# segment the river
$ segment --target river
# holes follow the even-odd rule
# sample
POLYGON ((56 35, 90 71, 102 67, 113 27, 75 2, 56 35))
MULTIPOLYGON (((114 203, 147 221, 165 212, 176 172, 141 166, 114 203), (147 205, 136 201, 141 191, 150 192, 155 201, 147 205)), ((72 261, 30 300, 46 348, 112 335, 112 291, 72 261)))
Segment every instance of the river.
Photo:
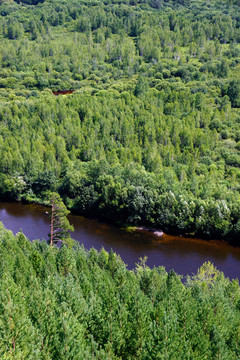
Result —
MULTIPOLYGON (((74 225, 75 231, 70 235, 87 249, 93 247, 99 250, 103 247, 108 251, 112 250, 120 255, 123 260, 128 266, 129 269, 134 268, 140 257, 148 256, 147 264, 149 267, 160 266, 164 266, 168 272, 172 268, 179 274, 185 275, 195 273, 200 266, 206 261, 211 261, 218 269, 222 271, 230 278, 240 278, 240 248, 233 247, 224 242, 211 240, 211 241, 173 236, 164 234, 163 238, 155 236, 152 232, 137 232, 131 233, 99 221, 74 215, 69 216, 70 223, 74 225)), ((12 203, 0 202, 0 219, 6 228, 11 229, 15 235, 21 229, 26 236, 31 240, 36 239, 47 239, 50 229, 48 216, 45 212, 49 210, 43 206, 32 204, 24 205, 20 203, 12 203)))

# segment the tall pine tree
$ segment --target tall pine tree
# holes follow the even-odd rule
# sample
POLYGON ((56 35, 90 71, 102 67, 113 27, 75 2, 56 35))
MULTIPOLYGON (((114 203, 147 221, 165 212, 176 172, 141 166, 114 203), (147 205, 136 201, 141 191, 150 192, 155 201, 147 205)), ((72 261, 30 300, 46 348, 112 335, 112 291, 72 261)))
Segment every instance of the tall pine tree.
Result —
POLYGON ((58 193, 53 192, 51 197, 51 201, 50 222, 50 227, 49 242, 51 246, 60 242, 61 242, 66 245, 70 245, 71 241, 69 233, 69 231, 74 231, 74 227, 70 224, 66 216, 70 213, 69 212, 58 193))

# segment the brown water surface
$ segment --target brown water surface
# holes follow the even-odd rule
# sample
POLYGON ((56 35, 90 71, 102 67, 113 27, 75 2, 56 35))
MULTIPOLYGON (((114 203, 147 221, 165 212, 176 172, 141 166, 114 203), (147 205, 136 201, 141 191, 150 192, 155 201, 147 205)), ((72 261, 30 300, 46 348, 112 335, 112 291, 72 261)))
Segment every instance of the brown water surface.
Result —
MULTIPOLYGON (((94 247, 99 250, 103 247, 108 251, 112 249, 119 254, 130 269, 134 268, 140 257, 148 256, 147 266, 151 267, 158 266, 164 266, 168 271, 173 268, 178 273, 183 275, 195 273, 200 266, 206 261, 211 261, 227 276, 231 278, 240 278, 240 248, 233 247, 224 242, 212 240, 208 241, 164 234, 163 237, 157 237, 153 233, 146 231, 135 232, 131 233, 105 223, 100 222, 95 219, 87 219, 76 215, 72 215, 68 217, 75 230, 71 236, 88 249, 94 247)), ((0 205, 0 219, 6 227, 16 233, 21 229, 30 240, 47 238, 50 229, 49 224, 49 219, 45 212, 50 210, 42 206, 33 204, 25 205, 18 203, 10 203, 2 202, 0 205)))

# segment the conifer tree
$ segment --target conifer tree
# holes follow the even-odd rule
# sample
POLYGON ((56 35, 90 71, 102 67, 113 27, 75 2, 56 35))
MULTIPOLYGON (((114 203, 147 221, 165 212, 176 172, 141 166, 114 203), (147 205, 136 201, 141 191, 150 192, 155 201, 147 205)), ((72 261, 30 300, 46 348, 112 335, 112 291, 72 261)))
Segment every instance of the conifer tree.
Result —
POLYGON ((50 223, 50 227, 49 242, 51 246, 60 242, 67 245, 70 245, 71 241, 69 234, 69 231, 74 231, 74 229, 72 225, 71 226, 66 216, 70 213, 66 207, 61 199, 61 197, 56 193, 52 193, 51 200, 50 223))

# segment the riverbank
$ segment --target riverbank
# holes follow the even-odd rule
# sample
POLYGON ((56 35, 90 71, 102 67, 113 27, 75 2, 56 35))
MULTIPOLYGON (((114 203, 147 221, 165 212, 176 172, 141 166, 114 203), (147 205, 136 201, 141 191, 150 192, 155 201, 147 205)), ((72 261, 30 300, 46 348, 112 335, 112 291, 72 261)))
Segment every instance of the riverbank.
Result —
MULTIPOLYGON (((134 231, 130 232, 105 222, 92 218, 86 218, 82 216, 70 214, 69 219, 70 223, 74 226, 75 230, 71 235, 74 239, 88 249, 94 248, 100 251, 102 247, 107 251, 111 251, 111 249, 122 257, 129 269, 134 269, 140 258, 147 257, 147 265, 151 268, 160 266, 164 266, 168 272, 172 268, 178 273, 183 275, 192 274, 206 261, 210 261, 213 263, 230 278, 239 277, 240 271, 240 247, 235 248, 226 242, 213 240, 209 241, 197 238, 187 238, 182 236, 170 235, 164 233, 163 237, 157 237, 152 232, 140 231, 134 231)), ((0 202, 0 219, 6 228, 12 230, 15 234, 22 230, 30 240, 39 239, 47 239, 50 231, 50 223, 49 216, 45 214, 49 209, 44 206, 36 204, 31 204, 0 202)))
MULTIPOLYGON (((160 229, 156 227, 152 227, 144 226, 143 224, 139 225, 130 225, 126 223, 119 222, 119 219, 117 220, 113 218, 112 221, 102 213, 98 211, 90 215, 83 212, 79 209, 68 207, 72 215, 83 216, 89 218, 97 219, 105 222, 111 226, 115 226, 118 228, 131 233, 135 232, 139 232, 148 233, 152 234, 160 239, 174 237, 180 239, 182 238, 199 239, 202 241, 219 241, 230 244, 232 246, 236 247, 240 247, 239 239, 231 239, 227 240, 226 238, 211 237, 204 234, 198 233, 198 234, 179 232, 175 229, 169 232, 167 228, 160 229)), ((7 202, 27 204, 35 204, 40 206, 51 207, 49 199, 51 192, 46 192, 45 196, 41 198, 39 197, 29 198, 23 198, 20 200, 7 199, 7 202)), ((1 199, 0 196, 0 201, 6 202, 6 199, 1 199)))

